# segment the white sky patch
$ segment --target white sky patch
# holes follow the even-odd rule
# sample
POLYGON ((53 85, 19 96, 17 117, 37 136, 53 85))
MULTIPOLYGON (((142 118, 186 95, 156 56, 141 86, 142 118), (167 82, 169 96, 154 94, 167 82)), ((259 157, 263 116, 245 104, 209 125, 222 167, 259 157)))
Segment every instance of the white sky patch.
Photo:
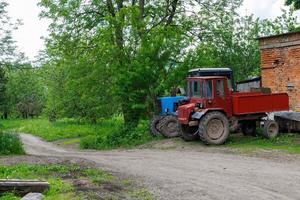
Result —
POLYGON ((50 22, 44 19, 40 20, 39 18, 39 14, 42 9, 37 6, 38 0, 6 0, 9 4, 8 9, 8 13, 12 20, 21 19, 23 24, 19 29, 13 32, 13 36, 21 52, 25 52, 25 54, 30 60, 34 60, 34 57, 38 55, 39 50, 44 49, 44 41, 40 38, 47 35, 47 29, 50 22))
MULTIPOLYGON (((23 25, 16 31, 13 34, 14 39, 16 40, 20 50, 25 53, 25 54, 30 60, 34 60, 34 57, 38 55, 39 50, 44 49, 44 41, 40 38, 48 35, 47 29, 50 22, 44 19, 40 20, 38 16, 41 10, 37 5, 40 0, 5 0, 10 4, 8 8, 9 16, 11 16, 13 20, 20 19, 23 21, 23 25)), ((284 6, 284 0, 244 0, 243 6, 239 10, 240 15, 245 15, 253 13, 254 15, 263 19, 268 18, 274 19, 276 16, 281 15, 281 8, 288 8, 284 6)), ((295 14, 298 16, 298 20, 300 20, 300 10, 295 14)))

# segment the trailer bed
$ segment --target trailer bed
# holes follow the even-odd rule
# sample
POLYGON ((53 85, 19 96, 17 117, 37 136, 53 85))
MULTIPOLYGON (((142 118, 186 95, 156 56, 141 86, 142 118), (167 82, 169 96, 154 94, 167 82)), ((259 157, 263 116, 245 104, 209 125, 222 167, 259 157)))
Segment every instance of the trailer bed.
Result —
POLYGON ((232 95, 233 109, 233 115, 244 115, 251 114, 264 113, 280 111, 288 111, 289 109, 289 101, 288 94, 284 93, 267 94, 259 93, 235 93, 232 95))

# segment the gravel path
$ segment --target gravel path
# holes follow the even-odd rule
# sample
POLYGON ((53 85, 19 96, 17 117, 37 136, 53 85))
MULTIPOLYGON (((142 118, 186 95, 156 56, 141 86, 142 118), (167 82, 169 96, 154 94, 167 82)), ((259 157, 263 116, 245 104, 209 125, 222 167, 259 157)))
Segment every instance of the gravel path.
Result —
POLYGON ((21 136, 27 153, 32 155, 57 156, 82 158, 93 161, 101 165, 105 169, 124 174, 134 177, 142 181, 149 188, 154 192, 157 199, 176 200, 253 200, 273 199, 275 200, 296 199, 300 199, 300 160, 285 160, 281 162, 277 160, 244 156, 219 152, 202 152, 190 150, 186 151, 172 150, 143 150, 113 151, 105 152, 68 150, 58 147, 53 144, 45 142, 31 135, 23 134, 21 136))

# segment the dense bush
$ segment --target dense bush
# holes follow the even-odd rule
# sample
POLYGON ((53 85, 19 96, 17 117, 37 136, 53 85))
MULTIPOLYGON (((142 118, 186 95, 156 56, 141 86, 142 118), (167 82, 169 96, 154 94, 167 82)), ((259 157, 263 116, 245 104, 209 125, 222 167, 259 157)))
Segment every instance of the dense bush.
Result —
POLYGON ((82 138, 80 145, 81 148, 86 149, 108 149, 122 147, 130 147, 146 143, 147 142, 153 140, 153 138, 149 133, 148 121, 141 121, 137 127, 123 126, 116 131, 103 137, 102 135, 98 135, 88 136, 84 138, 82 138))
POLYGON ((0 132, 0 155, 15 155, 24 154, 24 150, 22 144, 22 143, 18 135, 17 134, 7 133, 0 132))

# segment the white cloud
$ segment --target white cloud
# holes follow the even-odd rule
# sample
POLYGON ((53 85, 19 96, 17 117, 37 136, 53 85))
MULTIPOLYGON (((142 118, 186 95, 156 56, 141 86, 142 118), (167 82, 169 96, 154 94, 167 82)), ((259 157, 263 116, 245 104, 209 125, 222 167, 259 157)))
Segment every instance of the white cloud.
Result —
POLYGON ((23 24, 18 30, 14 31, 13 36, 15 40, 16 40, 20 50, 25 53, 27 57, 32 60, 38 53, 38 51, 44 48, 44 43, 41 37, 43 36, 47 36, 47 28, 49 23, 46 19, 40 20, 39 17, 40 9, 37 5, 39 0, 6 0, 9 4, 8 11, 10 16, 12 20, 21 19, 23 24))
MULTIPOLYGON (((262 19, 270 18, 273 19, 277 16, 281 15, 282 13, 281 9, 288 9, 288 7, 284 5, 285 0, 244 0, 243 6, 240 8, 239 12, 243 15, 249 14, 253 14, 256 16, 261 18, 262 19)), ((300 12, 298 11, 294 13, 296 16, 300 16, 300 12)))

